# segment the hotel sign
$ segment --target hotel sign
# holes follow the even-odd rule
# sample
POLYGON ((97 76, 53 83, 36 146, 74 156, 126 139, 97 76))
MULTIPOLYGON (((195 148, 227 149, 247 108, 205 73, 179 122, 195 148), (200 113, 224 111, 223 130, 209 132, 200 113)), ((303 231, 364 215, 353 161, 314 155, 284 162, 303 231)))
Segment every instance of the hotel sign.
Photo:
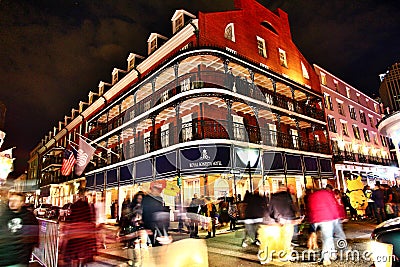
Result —
POLYGON ((186 171, 194 170, 202 172, 213 172, 218 171, 218 172, 227 170, 231 168, 231 149, 229 145, 205 145, 203 146, 198 146, 189 148, 181 149, 180 152, 180 171, 186 171))

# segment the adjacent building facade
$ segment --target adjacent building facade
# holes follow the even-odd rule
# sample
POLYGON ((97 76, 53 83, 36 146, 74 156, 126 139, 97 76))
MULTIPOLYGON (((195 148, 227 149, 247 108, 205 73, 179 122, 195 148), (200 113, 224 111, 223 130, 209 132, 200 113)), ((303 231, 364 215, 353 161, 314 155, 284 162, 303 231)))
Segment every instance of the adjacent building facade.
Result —
MULTIPOLYGON (((280 184, 292 184, 300 197, 306 187, 321 187, 329 183, 335 184, 321 90, 318 75, 292 42, 287 13, 279 9, 273 12, 253 0, 235 0, 235 10, 215 13, 200 13, 196 16, 183 10, 177 10, 172 18, 173 35, 169 38, 153 32, 148 39, 148 54, 145 58, 132 53, 128 56, 126 69, 113 69, 111 83, 100 82, 98 92, 90 92, 87 102, 81 102, 43 141, 32 156, 31 166, 37 161, 39 187, 42 200, 58 205, 73 201, 72 195, 83 185, 94 194, 106 196, 106 208, 115 202, 121 204, 124 198, 131 198, 139 190, 147 190, 151 181, 161 179, 168 182, 163 197, 166 204, 173 212, 179 202, 188 205, 194 193, 215 198, 227 196, 243 197, 246 190, 253 191, 257 189, 268 194, 277 190, 280 184), (95 156, 82 177, 65 177, 60 174, 63 149, 70 145, 74 146, 79 135, 87 137, 93 145, 98 144, 95 156)), ((107 208, 106 214, 112 213, 107 208)))
POLYGON ((381 82, 379 92, 382 102, 385 108, 389 108, 389 113, 397 111, 400 111, 400 63, 396 63, 389 67, 386 73, 380 75, 381 82))
POLYGON ((320 79, 322 92, 324 97, 324 104, 329 134, 333 157, 334 166, 337 182, 340 188, 346 189, 346 179, 352 179, 361 176, 365 184, 370 185, 372 189, 376 181, 393 184, 399 174, 395 157, 390 152, 390 147, 391 141, 387 136, 380 133, 377 126, 383 115, 383 109, 380 103, 348 84, 319 66, 314 65, 315 70, 320 79))

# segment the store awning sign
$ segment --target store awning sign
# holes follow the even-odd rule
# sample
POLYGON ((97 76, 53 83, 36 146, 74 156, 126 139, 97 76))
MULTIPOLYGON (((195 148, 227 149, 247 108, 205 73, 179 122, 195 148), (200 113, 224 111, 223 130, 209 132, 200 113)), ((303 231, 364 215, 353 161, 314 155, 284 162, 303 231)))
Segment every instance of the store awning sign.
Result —
POLYGON ((224 146, 201 146, 189 148, 184 149, 180 150, 181 167, 181 171, 187 171, 194 170, 202 172, 215 171, 225 171, 231 167, 231 157, 230 146, 224 146))

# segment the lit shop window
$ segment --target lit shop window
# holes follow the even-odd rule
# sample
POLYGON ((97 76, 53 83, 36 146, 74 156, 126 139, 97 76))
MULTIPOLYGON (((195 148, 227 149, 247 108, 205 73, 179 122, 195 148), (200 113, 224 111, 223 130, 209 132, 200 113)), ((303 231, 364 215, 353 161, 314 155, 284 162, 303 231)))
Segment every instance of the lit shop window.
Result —
POLYGON ((266 57, 267 57, 266 50, 265 40, 262 38, 257 36, 257 40, 258 52, 261 56, 266 57))
POLYGON ((234 42, 235 42, 234 28, 234 24, 232 23, 230 23, 226 26, 224 36, 225 38, 234 42))
POLYGON ((286 68, 288 67, 287 62, 286 52, 283 50, 279 48, 278 51, 279 49, 279 53, 280 65, 286 67, 286 68))

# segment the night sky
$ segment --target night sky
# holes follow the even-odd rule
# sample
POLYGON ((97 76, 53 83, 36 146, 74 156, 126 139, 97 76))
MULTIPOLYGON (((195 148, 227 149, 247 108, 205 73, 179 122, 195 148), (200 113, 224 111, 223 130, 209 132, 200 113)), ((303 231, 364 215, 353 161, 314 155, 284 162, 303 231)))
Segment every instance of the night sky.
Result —
MULTIPOLYGON (((78 109, 79 100, 87 102, 89 90, 96 92, 100 80, 111 82, 111 73, 114 67, 126 69, 127 63, 126 59, 131 51, 146 56, 147 46, 146 40, 151 32, 156 32, 168 37, 172 35, 171 17, 176 9, 184 9, 196 15, 198 11, 220 11, 233 9, 233 0, 215 1, 139 0, 75 1, 59 0, 0 0, 0 86, 0 99, 7 107, 6 120, 4 130, 7 134, 3 148, 18 147, 14 150, 15 170, 12 174, 15 178, 26 170, 29 153, 54 126, 58 126, 58 121, 63 121, 65 115, 70 116, 72 108, 78 109)), ((334 1, 288 0, 272 1, 258 0, 272 11, 279 7, 288 13, 294 42, 310 63, 319 65, 361 91, 371 96, 378 96, 379 80, 378 75, 385 72, 389 66, 400 60, 400 1, 374 0, 348 0, 334 1)))

